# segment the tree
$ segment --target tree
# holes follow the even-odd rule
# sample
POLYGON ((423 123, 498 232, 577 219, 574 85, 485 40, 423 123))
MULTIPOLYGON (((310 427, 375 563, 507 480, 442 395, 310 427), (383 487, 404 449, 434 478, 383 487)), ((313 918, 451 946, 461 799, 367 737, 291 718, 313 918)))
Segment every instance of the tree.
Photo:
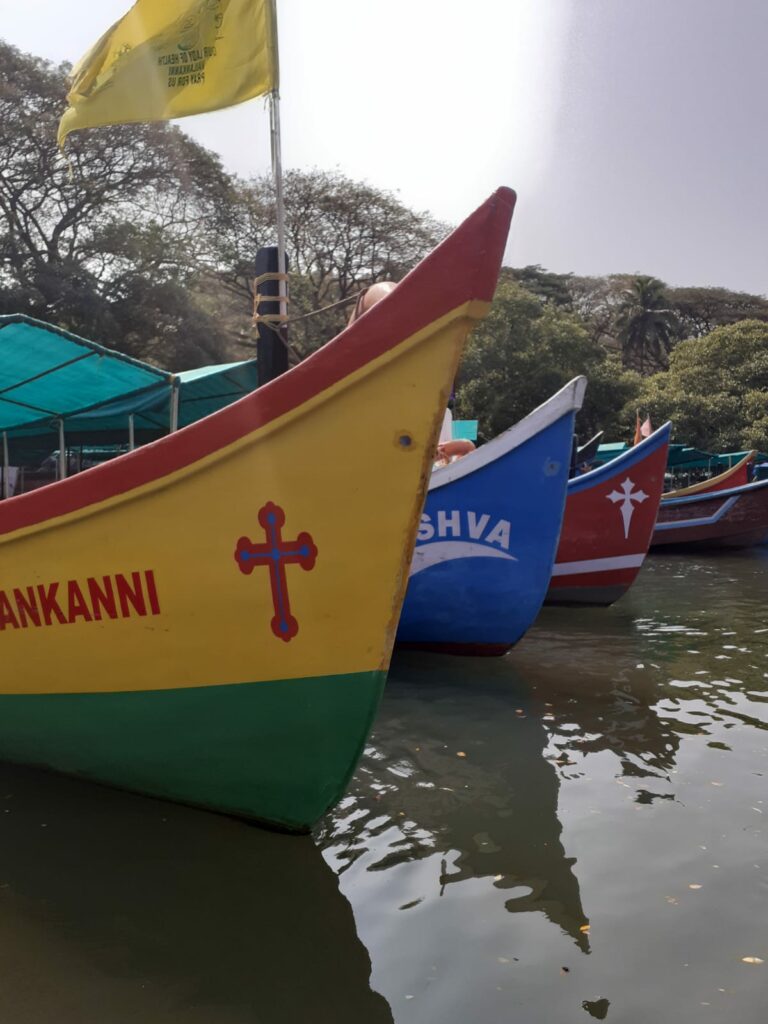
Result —
POLYGON ((682 338, 699 337, 709 333, 717 327, 747 319, 768 321, 768 301, 763 297, 716 287, 686 287, 669 289, 667 294, 670 306, 676 313, 680 326, 680 333, 682 338))
POLYGON ((571 309, 583 322, 593 340, 603 345, 611 351, 621 353, 621 344, 616 335, 615 324, 617 310, 621 306, 624 292, 630 287, 631 275, 615 274, 610 276, 595 277, 572 275, 568 281, 568 288, 571 299, 571 309))
POLYGON ((56 130, 66 90, 66 69, 21 53, 0 41, 0 309, 34 315, 142 357, 164 362, 198 363, 224 357, 230 339, 194 300, 194 285, 202 269, 215 267, 218 239, 230 216, 231 182, 216 157, 171 126, 165 124, 114 126, 71 135, 65 160, 56 146, 56 130))
MULTIPOLYGON (((416 213, 401 203, 393 193, 350 179, 337 172, 293 170, 285 174, 286 246, 291 264, 291 292, 289 313, 292 319, 316 311, 350 297, 375 281, 401 278, 446 235, 448 228, 425 213, 416 213)), ((272 178, 264 177, 238 184, 235 201, 235 216, 226 237, 222 239, 221 263, 229 269, 222 276, 231 294, 252 303, 253 259, 257 245, 275 244, 275 204, 272 178)), ((349 307, 322 313, 290 328, 291 344, 304 356, 339 331, 349 317, 349 307)))
POLYGON ((717 328, 706 336, 681 341, 672 351, 668 372, 654 375, 644 382, 640 400, 656 420, 672 419, 676 439, 715 452, 742 450, 752 447, 768 451, 768 322, 749 320, 717 328))
POLYGON ((500 282, 489 316, 474 332, 460 370, 457 389, 456 413, 462 417, 479 419, 481 436, 487 440, 504 430, 548 398, 576 375, 585 374, 589 380, 584 407, 578 421, 580 434, 585 438, 599 430, 626 432, 626 407, 632 404, 639 390, 640 380, 636 374, 622 370, 618 361, 592 340, 578 318, 540 300, 507 276, 500 282))
MULTIPOLYGON (((66 68, 36 59, 0 42, 0 312, 27 312, 136 356, 178 369, 244 354, 255 345, 249 328, 253 304, 254 258, 258 247, 275 242, 274 193, 270 177, 244 182, 224 172, 217 157, 168 124, 111 126, 71 135, 65 160, 56 147, 56 130, 66 91, 66 68)), ((287 244, 292 270, 290 316, 297 318, 349 297, 376 280, 402 277, 448 230, 427 215, 411 211, 391 193, 331 172, 293 172, 286 174, 287 244)), ((339 307, 293 325, 291 340, 302 356, 337 333, 346 322, 349 310, 339 307)))
POLYGON ((623 293, 621 302, 616 312, 615 327, 621 346, 622 362, 625 368, 636 368, 643 374, 650 369, 657 370, 666 365, 668 354, 676 338, 678 329, 677 319, 665 294, 665 285, 658 279, 643 275, 633 277, 623 293))
POLYGON ((545 302, 551 303, 573 312, 572 295, 570 290, 571 274, 559 274, 547 271, 539 265, 529 265, 523 268, 507 268, 503 271, 529 291, 545 302))

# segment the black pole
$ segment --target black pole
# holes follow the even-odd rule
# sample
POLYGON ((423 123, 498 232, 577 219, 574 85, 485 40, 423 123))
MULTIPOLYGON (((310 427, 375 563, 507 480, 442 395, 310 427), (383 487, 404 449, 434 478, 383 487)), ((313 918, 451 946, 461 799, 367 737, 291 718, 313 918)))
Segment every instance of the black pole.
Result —
MULTIPOLYGON (((258 381, 261 386, 278 377, 288 370, 287 328, 276 320, 271 323, 258 322, 257 327, 258 337, 257 341, 258 381)), ((270 315, 278 316, 280 312, 279 295, 279 282, 275 280, 266 280, 256 287, 261 296, 275 296, 276 301, 261 302, 256 312, 261 316, 270 315)), ((278 250, 276 246, 262 247, 257 251, 255 269, 257 278, 264 274, 278 272, 278 250)), ((286 255, 284 269, 287 274, 288 260, 286 255)))

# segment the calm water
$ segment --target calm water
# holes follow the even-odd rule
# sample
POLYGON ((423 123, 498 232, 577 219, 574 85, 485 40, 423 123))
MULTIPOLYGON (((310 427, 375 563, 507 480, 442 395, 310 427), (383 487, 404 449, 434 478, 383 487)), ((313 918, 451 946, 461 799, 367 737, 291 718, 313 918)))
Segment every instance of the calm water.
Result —
POLYGON ((20 769, 0 767, 0 1020, 5 1024, 157 1024, 290 1024, 304 1022, 417 1024, 619 1022, 763 1022, 768 1000, 768 550, 716 559, 668 558, 651 560, 633 591, 611 610, 549 610, 515 652, 498 662, 411 655, 396 659, 374 733, 346 800, 321 825, 313 841, 271 835, 227 819, 20 769))

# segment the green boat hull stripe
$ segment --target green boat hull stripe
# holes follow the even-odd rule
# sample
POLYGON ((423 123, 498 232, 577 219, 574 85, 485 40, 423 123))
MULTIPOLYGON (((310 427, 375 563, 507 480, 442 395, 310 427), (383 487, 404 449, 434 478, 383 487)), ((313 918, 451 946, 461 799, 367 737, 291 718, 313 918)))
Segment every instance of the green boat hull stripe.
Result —
POLYGON ((291 830, 306 831, 342 794, 360 755, 378 705, 385 678, 383 671, 320 677, 156 691, 51 695, 3 695, 0 699, 0 759, 41 766, 147 794, 211 808, 291 830))

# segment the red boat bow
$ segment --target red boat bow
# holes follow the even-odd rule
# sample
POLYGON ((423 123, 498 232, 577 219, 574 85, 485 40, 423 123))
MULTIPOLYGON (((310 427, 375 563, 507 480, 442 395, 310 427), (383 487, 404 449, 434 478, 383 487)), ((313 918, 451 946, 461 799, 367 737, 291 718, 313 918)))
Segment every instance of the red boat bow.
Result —
POLYGON ((656 520, 664 482, 670 427, 668 422, 648 438, 605 465, 569 481, 563 525, 546 604, 576 604, 609 605, 622 596, 635 580, 647 553, 656 520))

